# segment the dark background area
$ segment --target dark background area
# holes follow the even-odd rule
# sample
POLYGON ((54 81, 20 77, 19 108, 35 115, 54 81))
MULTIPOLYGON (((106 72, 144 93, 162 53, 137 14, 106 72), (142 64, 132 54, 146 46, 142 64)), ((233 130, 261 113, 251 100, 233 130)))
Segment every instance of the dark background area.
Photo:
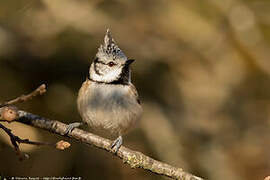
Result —
MULTIPOLYGON (((229 0, 225 1, 211 0, 174 0, 170 1, 160 0, 137 1, 131 0, 38 0, 0 0, 0 101, 8 100, 31 91, 44 82, 48 88, 47 94, 19 105, 24 110, 46 117, 68 123, 80 120, 76 106, 77 92, 88 74, 88 68, 99 46, 102 42, 107 28, 111 29, 112 34, 119 46, 129 58, 137 59, 133 66, 133 82, 137 88, 143 103, 144 113, 138 128, 124 137, 124 145, 132 149, 140 151, 154 158, 182 168, 206 179, 231 180, 244 180, 263 179, 270 171, 270 56, 270 2, 266 0, 229 0)), ((0 131, 0 175, 7 176, 79 176, 85 179, 165 179, 161 177, 139 169, 132 169, 116 157, 104 151, 72 141, 69 149, 61 151, 48 147, 40 147, 22 144, 22 150, 31 156, 28 160, 19 162, 6 134, 0 131)), ((38 141, 53 142, 64 138, 44 131, 18 123, 4 124, 11 128, 16 135, 38 141)))

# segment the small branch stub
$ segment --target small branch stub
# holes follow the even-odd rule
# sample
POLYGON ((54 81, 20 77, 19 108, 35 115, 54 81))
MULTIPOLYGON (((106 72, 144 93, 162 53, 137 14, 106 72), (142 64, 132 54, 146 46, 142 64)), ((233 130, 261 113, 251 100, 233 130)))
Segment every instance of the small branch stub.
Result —
POLYGON ((0 108, 0 120, 3 120, 9 122, 13 121, 18 118, 18 111, 16 107, 14 106, 5 106, 7 107, 0 108))
POLYGON ((56 149, 63 150, 64 150, 70 147, 70 143, 62 140, 56 143, 56 149))

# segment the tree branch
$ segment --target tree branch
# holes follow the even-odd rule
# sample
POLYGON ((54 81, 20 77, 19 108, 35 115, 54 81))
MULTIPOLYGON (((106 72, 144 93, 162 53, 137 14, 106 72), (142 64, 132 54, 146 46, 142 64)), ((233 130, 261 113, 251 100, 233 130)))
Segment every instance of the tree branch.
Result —
MULTIPOLYGON (((112 141, 82 130, 77 128, 76 128, 66 136, 70 136, 69 137, 85 144, 92 145, 98 148, 108 151, 122 159, 124 163, 128 164, 133 168, 141 168, 152 172, 157 174, 166 176, 174 179, 185 180, 204 180, 201 178, 184 171, 180 168, 176 167, 170 165, 156 160, 143 154, 143 153, 129 149, 123 146, 122 145, 116 154, 111 150, 111 145, 112 141)), ((5 102, 0 105, 0 121, 5 121, 12 122, 15 120, 22 123, 46 130, 59 135, 65 136, 65 132, 68 126, 68 125, 58 121, 45 118, 25 111, 19 110, 14 106, 7 106, 16 103, 26 101, 38 95, 40 95, 46 92, 45 85, 41 85, 41 86, 31 93, 27 95, 23 95, 13 100, 5 102)), ((21 139, 10 132, 12 131, 1 124, 0 123, 0 128, 4 130, 10 137, 12 143, 16 151, 20 152, 18 144, 23 143, 39 145, 45 143, 34 142, 27 139, 21 139)), ((56 148, 60 149, 64 149, 69 147, 69 143, 62 141, 55 144, 56 148)))

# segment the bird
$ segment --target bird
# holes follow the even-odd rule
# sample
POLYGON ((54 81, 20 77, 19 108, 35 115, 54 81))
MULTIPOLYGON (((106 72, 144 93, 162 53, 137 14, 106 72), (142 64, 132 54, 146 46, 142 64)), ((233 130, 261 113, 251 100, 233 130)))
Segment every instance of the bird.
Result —
POLYGON ((134 59, 128 59, 121 49, 118 46, 113 38, 109 29, 107 29, 104 39, 104 43, 99 47, 95 57, 90 66, 89 71, 89 75, 86 80, 82 85, 79 91, 77 99, 77 105, 78 111, 82 119, 83 123, 73 123, 69 124, 66 133, 71 132, 74 128, 86 123, 93 131, 109 138, 115 138, 111 145, 111 149, 116 151, 117 153, 123 142, 123 136, 135 127, 141 117, 143 110, 136 87, 131 83, 131 71, 130 66, 134 61, 134 59))

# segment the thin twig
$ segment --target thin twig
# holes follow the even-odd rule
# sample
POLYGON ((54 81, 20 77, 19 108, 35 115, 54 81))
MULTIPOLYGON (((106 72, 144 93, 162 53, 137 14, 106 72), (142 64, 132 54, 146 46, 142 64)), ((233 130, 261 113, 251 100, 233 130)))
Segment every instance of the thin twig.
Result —
POLYGON ((15 105, 13 104, 24 102, 31 99, 36 96, 39 95, 41 95, 45 93, 46 92, 46 88, 45 84, 41 84, 43 85, 40 85, 37 89, 26 95, 22 95, 12 100, 7 101, 2 103, 0 103, 0 108, 6 106, 11 105, 15 105))
POLYGON ((17 136, 12 133, 11 129, 10 129, 6 127, 2 124, 0 122, 0 128, 4 130, 4 131, 10 138, 10 140, 15 150, 17 155, 18 155, 20 160, 23 160, 25 156, 21 152, 19 146, 19 144, 23 143, 23 144, 40 145, 50 145, 55 146, 55 143, 49 143, 41 142, 31 141, 28 139, 21 139, 21 138, 17 136))
POLYGON ((51 143, 39 142, 31 141, 28 139, 22 139, 19 137, 15 135, 10 131, 12 130, 6 127, 2 124, 0 122, 0 128, 4 130, 10 137, 10 138, 14 140, 14 142, 18 143, 19 144, 21 143, 35 145, 53 145, 56 143, 51 143))

